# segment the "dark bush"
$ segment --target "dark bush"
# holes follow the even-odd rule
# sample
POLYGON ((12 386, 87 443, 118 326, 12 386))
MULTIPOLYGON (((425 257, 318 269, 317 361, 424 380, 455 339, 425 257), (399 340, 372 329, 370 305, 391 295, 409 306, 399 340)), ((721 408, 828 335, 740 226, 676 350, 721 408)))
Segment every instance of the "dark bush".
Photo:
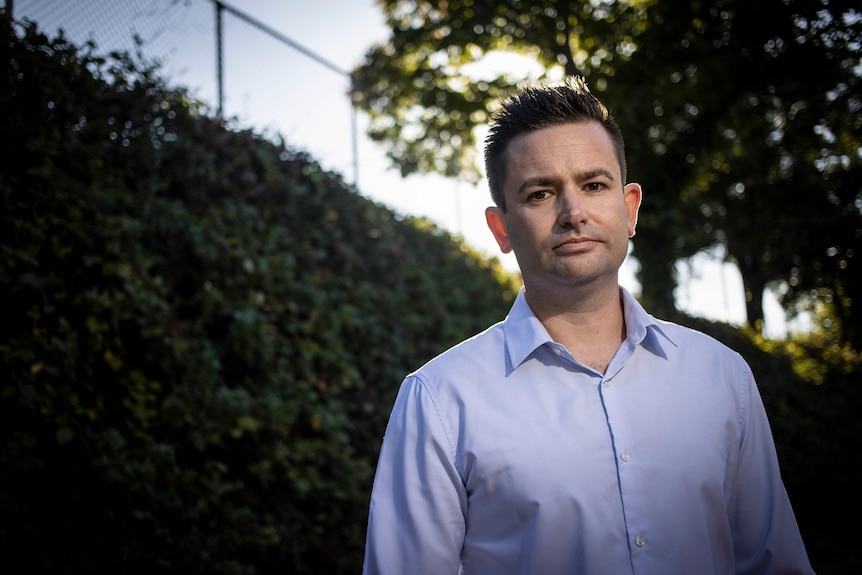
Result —
POLYGON ((496 261, 483 260, 454 238, 423 221, 400 217, 360 196, 305 155, 207 118, 182 90, 168 89, 153 70, 121 54, 98 58, 92 45, 78 49, 61 38, 49 39, 32 27, 4 32, 2 215, 0 219, 0 280, 3 295, 0 334, 0 558, 26 572, 357 573, 359 568, 373 467, 394 394, 403 375, 443 349, 504 316, 514 295, 514 285, 496 261))

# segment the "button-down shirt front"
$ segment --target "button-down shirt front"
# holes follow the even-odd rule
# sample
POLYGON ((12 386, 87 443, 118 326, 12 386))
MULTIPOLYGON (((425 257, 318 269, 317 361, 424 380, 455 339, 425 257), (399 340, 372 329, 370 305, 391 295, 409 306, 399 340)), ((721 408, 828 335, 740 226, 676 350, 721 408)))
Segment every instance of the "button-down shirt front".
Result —
POLYGON ((651 318, 627 291, 621 291, 628 334, 603 375, 583 365, 551 338, 520 293, 506 320, 444 353, 405 378, 392 411, 380 455, 371 501, 365 564, 365 573, 501 575, 512 574, 661 574, 812 573, 782 481, 766 414, 749 367, 737 353, 701 333, 651 318))

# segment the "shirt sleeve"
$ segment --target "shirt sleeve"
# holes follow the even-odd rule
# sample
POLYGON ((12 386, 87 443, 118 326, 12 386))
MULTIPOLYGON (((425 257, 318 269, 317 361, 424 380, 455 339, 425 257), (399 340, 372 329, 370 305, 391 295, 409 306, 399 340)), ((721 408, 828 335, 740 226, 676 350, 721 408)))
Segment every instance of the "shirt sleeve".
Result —
POLYGON ((367 575, 404 574, 455 574, 459 572, 461 550, 464 542, 467 501, 466 489, 455 465, 455 443, 436 394, 415 374, 404 379, 392 410, 381 449, 371 496, 363 573, 367 575))
POLYGON ((739 459, 735 481, 731 520, 737 574, 814 574, 811 566, 781 476, 772 434, 762 400, 750 369, 740 358, 743 387, 743 407, 740 414, 742 430, 739 459))

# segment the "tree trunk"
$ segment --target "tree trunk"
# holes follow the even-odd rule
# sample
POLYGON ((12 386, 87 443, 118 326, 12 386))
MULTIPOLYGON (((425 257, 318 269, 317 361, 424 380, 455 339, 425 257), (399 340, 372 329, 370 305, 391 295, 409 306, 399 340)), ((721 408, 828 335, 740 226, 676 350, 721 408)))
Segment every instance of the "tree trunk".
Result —
POLYGON ((763 307, 763 297, 765 290, 765 281, 762 273, 761 273, 758 259, 751 255, 747 255, 739 260, 738 265, 739 270, 742 277, 743 286, 745 291, 746 309, 746 323, 757 331, 757 333, 762 333, 764 316, 763 307))
POLYGON ((675 238, 655 229, 644 229, 642 234, 640 230, 631 255, 639 261, 640 267, 637 278, 641 286, 640 301, 647 311, 660 319, 673 320, 678 316, 674 296, 674 291, 677 286, 674 270, 675 259, 665 257, 659 255, 675 253, 674 244, 675 238))

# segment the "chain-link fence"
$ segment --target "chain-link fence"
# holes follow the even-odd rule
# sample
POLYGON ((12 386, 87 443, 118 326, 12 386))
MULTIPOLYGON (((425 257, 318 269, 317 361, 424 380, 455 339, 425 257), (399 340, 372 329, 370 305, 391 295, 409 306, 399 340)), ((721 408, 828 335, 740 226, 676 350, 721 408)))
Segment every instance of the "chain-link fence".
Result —
POLYGON ((327 169, 341 173, 347 181, 354 183, 357 175, 354 119, 349 97, 349 76, 321 57, 317 60, 313 48, 293 43, 290 38, 233 6, 209 0, 15 0, 11 4, 13 18, 18 21, 31 20, 50 37, 62 32, 73 43, 95 42, 98 53, 121 51, 140 54, 147 62, 158 62, 163 77, 172 85, 187 87, 193 97, 203 102, 211 115, 220 114, 239 128, 247 127, 269 136, 284 136, 289 146, 308 151, 327 169), (325 140, 317 136, 322 130, 329 132, 325 140))

